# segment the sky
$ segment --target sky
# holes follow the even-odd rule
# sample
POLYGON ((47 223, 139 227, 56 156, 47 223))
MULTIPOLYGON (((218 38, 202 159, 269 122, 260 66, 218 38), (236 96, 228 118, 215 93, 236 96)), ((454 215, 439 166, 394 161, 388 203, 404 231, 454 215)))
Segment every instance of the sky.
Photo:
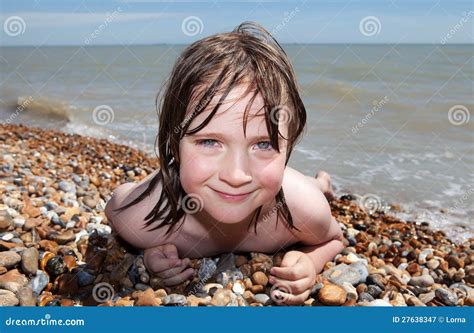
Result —
POLYGON ((134 45, 167 43, 186 44, 215 33, 229 31, 243 21, 255 21, 263 25, 282 43, 440 43, 444 44, 459 43, 474 43, 474 6, 472 1, 386 0, 359 1, 355 0, 317 1, 170 1, 134 1, 130 0, 116 1, 100 0, 102 1, 0 0, 2 30, 0 37, 0 46, 89 45, 134 45))

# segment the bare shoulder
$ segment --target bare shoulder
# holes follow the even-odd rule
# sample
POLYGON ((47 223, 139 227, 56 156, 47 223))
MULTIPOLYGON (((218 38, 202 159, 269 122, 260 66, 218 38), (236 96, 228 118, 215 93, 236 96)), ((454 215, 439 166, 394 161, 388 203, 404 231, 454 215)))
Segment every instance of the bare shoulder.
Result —
POLYGON ((106 206, 104 211, 110 224, 114 231, 118 233, 125 241, 138 248, 142 248, 146 244, 147 246, 155 242, 158 242, 162 233, 164 233, 163 228, 158 231, 150 232, 144 229, 146 217, 151 211, 158 201, 161 194, 161 187, 159 184, 154 188, 152 192, 137 203, 129 207, 123 209, 119 209, 139 197, 145 191, 153 177, 157 174, 158 170, 136 183, 126 183, 121 185, 116 188, 106 206))
POLYGON ((328 201, 316 184, 310 177, 305 175, 294 169, 286 167, 283 182, 283 188, 286 202, 291 213, 294 224, 301 232, 296 231, 295 235, 302 243, 310 245, 320 244, 338 236, 340 232, 339 226, 331 214, 331 210, 328 201))

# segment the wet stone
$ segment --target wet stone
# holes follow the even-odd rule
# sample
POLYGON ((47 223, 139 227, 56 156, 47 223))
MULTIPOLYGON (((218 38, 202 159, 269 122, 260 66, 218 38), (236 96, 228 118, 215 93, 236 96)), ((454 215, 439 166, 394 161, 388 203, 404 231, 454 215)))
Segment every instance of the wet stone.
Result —
POLYGON ((435 291, 436 298, 440 300, 443 304, 450 306, 454 306, 458 304, 458 299, 457 295, 453 292, 444 288, 437 288, 435 291))

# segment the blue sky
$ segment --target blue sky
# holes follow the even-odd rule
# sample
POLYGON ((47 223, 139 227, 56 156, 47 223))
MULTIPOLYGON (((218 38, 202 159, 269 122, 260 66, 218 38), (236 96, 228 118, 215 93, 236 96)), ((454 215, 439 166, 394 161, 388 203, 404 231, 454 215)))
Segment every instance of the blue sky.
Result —
POLYGON ((93 1, 1 0, 1 45, 87 45, 181 43, 185 44, 217 32, 229 31, 242 21, 249 20, 256 21, 263 25, 283 43, 439 43, 444 39, 444 43, 472 43, 474 34, 474 10, 472 1, 416 1, 402 0, 356 1, 205 1, 93 1), (360 22, 368 22, 374 30, 367 30, 360 22), (13 20, 19 24, 21 34, 14 30, 13 20), (189 22, 189 27, 182 22, 189 22))

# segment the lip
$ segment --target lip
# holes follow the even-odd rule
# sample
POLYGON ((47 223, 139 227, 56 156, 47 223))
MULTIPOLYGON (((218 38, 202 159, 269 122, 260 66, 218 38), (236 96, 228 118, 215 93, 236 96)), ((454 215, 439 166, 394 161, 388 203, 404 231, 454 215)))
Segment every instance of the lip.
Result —
POLYGON ((250 196, 250 194, 254 192, 254 191, 249 192, 247 193, 235 194, 231 194, 223 192, 218 191, 214 189, 213 189, 221 198, 225 200, 234 202, 246 200, 245 199, 250 196))

